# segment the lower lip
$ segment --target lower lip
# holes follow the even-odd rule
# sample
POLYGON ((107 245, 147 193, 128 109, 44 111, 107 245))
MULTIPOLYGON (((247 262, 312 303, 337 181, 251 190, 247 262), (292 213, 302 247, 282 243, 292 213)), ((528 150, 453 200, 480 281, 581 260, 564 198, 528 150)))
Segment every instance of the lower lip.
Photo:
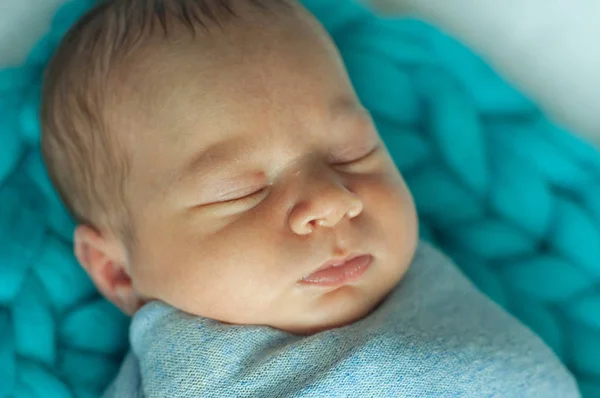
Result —
POLYGON ((314 273, 308 276, 300 281, 301 284, 310 285, 329 287, 339 286, 353 282, 361 278, 370 267, 372 263, 373 257, 369 255, 363 255, 346 262, 342 265, 328 268, 314 273))

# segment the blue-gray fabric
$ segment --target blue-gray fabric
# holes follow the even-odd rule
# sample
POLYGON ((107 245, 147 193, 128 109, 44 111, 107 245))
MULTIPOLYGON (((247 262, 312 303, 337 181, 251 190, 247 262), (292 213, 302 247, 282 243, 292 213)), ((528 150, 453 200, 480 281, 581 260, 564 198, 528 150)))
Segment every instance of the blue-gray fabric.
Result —
POLYGON ((367 317, 351 325, 308 336, 300 336, 263 326, 234 326, 187 314, 160 302, 147 303, 134 317, 130 331, 131 349, 117 378, 104 395, 108 397, 416 397, 523 397, 565 398, 580 397, 575 381, 547 346, 527 328, 478 291, 444 255, 423 243, 419 248, 407 275, 381 305, 367 317))

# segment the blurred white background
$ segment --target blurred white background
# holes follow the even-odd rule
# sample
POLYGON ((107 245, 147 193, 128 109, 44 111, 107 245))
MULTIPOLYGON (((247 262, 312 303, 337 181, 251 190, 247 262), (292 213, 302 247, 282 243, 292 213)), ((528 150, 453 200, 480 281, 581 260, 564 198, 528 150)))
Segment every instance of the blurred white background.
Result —
POLYGON ((531 97, 556 120, 569 127, 600 147, 600 0, 365 0, 389 12, 410 12, 434 22, 453 35, 461 38, 531 97))
MULTIPOLYGON (((474 48, 511 80, 533 98, 556 119, 575 130, 584 137, 600 146, 600 43, 600 1, 596 0, 364 0, 390 12, 412 13, 437 23, 453 35, 458 36, 474 48)), ((0 0, 0 66, 18 65, 39 37, 47 30, 52 15, 56 8, 67 0, 0 0)))
POLYGON ((52 15, 58 6, 66 2, 66 0, 0 0, 0 66, 15 65, 20 63, 26 54, 39 38, 48 28, 52 15))

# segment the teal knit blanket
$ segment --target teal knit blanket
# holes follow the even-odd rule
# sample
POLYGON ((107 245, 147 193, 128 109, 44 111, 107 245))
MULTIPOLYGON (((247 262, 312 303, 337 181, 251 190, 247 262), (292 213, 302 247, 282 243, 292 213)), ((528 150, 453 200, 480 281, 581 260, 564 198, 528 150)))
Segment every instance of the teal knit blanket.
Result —
MULTIPOLYGON (((600 398, 600 153, 546 118, 535 105, 499 77, 490 67, 462 45, 425 23, 404 19, 382 19, 351 0, 304 0, 305 5, 322 21, 340 48, 356 88, 365 106, 370 110, 383 137, 416 198, 424 238, 446 252, 483 292, 524 322, 542 338, 575 375, 585 398, 600 398)), ((126 350, 128 319, 100 297, 74 259, 71 246, 73 223, 50 184, 40 157, 38 112, 42 71, 63 34, 95 0, 72 0, 57 13, 51 29, 20 68, 0 70, 0 397, 97 397, 114 376, 126 350)))

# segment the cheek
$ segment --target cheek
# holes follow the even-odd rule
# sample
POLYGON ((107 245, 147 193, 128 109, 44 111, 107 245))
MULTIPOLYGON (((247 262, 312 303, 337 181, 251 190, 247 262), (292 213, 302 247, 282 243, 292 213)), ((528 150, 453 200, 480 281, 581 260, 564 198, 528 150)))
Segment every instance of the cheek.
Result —
POLYGON ((191 268, 188 264, 190 256, 189 248, 192 246, 188 236, 180 229, 169 229, 157 222, 150 225, 149 223, 139 233, 133 262, 133 271, 132 278, 139 293, 147 297, 161 299, 163 294, 180 289, 182 284, 188 279, 191 268))
POLYGON ((141 265, 137 267, 135 277, 139 293, 150 298, 159 299, 186 312, 215 319, 231 322, 242 322, 245 318, 264 311, 264 306, 276 292, 277 284, 271 282, 269 278, 272 273, 266 272, 272 257, 273 237, 251 219, 244 220, 240 219, 216 233, 206 235, 195 225, 199 220, 178 221, 175 227, 148 228, 154 233, 147 233, 139 237, 144 239, 138 250, 141 265), (273 289, 264 289, 267 285, 273 289))
POLYGON ((377 246, 382 245, 381 249, 395 261, 404 261, 405 257, 410 259, 418 241, 418 223, 416 211, 412 196, 408 190, 403 180, 398 172, 391 172, 386 175, 375 178, 364 183, 355 192, 363 199, 365 207, 365 213, 374 223, 367 233, 371 235, 377 246))

